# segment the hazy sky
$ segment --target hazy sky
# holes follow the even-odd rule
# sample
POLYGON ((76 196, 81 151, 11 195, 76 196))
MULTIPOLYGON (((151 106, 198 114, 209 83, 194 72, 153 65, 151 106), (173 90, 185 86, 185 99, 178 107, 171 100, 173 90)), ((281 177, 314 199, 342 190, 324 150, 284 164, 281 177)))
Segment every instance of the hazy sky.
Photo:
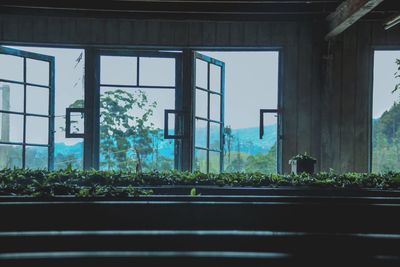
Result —
MULTIPOLYGON (((277 108, 278 98, 278 74, 279 52, 208 52, 202 51, 202 53, 225 62, 225 124, 229 125, 233 128, 241 128, 258 127, 259 123, 259 109, 272 109, 277 108)), ((276 119, 266 117, 265 123, 276 123, 276 119)))
POLYGON ((400 60, 400 51, 399 50, 395 51, 375 51, 374 58, 374 78, 373 87, 373 118, 379 118, 383 112, 389 109, 392 105, 394 101, 400 101, 400 92, 392 93, 392 91, 397 83, 400 83, 400 79, 395 80, 395 73, 398 67, 395 63, 396 58, 400 60))

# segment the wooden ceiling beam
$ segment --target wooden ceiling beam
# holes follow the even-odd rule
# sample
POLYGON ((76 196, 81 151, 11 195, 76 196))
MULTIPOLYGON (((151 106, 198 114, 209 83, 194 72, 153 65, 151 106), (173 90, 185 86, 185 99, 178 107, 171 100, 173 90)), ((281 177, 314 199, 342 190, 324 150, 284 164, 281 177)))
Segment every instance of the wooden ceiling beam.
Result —
POLYGON ((396 15, 391 17, 384 22, 384 26, 385 30, 387 30, 399 24, 400 24, 400 13, 396 14, 396 15))
POLYGON ((327 17, 328 25, 328 33, 325 37, 326 41, 327 40, 338 35, 348 28, 365 15, 371 11, 377 6, 385 0, 347 0, 340 4, 336 10, 327 17))

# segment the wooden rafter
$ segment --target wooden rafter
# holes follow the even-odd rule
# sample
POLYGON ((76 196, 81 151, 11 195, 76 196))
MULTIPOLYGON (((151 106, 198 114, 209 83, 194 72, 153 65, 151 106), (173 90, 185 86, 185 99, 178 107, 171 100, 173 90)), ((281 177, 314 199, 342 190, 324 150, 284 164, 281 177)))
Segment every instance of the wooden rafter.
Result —
POLYGON ((372 10, 377 6, 385 0, 346 0, 337 8, 335 12, 331 13, 327 18, 328 24, 328 33, 324 39, 329 39, 340 34, 341 33, 372 10))
POLYGON ((400 12, 399 14, 395 14, 397 15, 391 17, 384 22, 384 26, 385 30, 387 30, 399 24, 400 24, 400 12))

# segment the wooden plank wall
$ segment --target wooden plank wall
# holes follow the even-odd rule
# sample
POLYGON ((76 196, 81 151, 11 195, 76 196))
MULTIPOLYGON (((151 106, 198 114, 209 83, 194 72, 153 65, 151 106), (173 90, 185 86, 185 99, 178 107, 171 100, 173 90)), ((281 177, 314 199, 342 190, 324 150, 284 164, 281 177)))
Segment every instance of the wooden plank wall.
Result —
POLYGON ((327 61, 324 75, 325 79, 322 95, 321 120, 321 170, 333 169, 337 172, 369 172, 371 111, 372 79, 374 49, 378 47, 396 48, 400 49, 400 27, 385 31, 380 22, 373 22, 361 21, 351 27, 336 39, 330 42, 329 57, 327 61))
POLYGON ((324 31, 322 22, 250 22, 172 21, 59 17, 0 15, 0 41, 4 43, 50 44, 72 46, 154 47, 159 48, 261 48, 281 47, 283 52, 282 85, 283 119, 282 162, 285 173, 289 170, 288 161, 294 154, 308 152, 318 159, 317 170, 327 170, 333 169, 338 172, 351 171, 368 171, 369 152, 370 102, 372 59, 372 46, 377 45, 400 45, 400 26, 385 32, 379 22, 360 22, 350 28, 338 38, 328 44, 323 41, 324 31))

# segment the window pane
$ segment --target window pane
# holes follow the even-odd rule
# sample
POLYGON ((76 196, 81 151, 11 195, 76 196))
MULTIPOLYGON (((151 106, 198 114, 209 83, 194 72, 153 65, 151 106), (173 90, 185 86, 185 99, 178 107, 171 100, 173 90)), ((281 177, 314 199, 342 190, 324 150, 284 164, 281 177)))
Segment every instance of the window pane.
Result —
POLYGON ((195 129, 195 146, 200 147, 207 148, 207 121, 196 119, 195 124, 196 122, 195 129))
POLYGON ((26 143, 35 144, 48 144, 48 135, 49 137, 48 126, 49 120, 50 119, 41 117, 27 116, 26 119, 26 143))
POLYGON ((168 116, 168 134, 172 136, 182 136, 183 134, 183 124, 184 118, 183 114, 175 113, 169 113, 168 116))
POLYGON ((220 128, 221 130, 220 124, 212 123, 210 123, 210 149, 218 150, 222 149, 220 147, 220 128))
POLYGON ((209 89, 207 88, 208 72, 207 68, 208 63, 202 60, 196 59, 196 86, 205 89, 209 89))
POLYGON ((47 169, 48 167, 48 149, 49 148, 45 147, 27 146, 26 149, 26 163, 25 161, 26 168, 33 169, 47 169))
POLYGON ((26 64, 27 78, 27 82, 40 85, 49 86, 50 70, 49 68, 50 66, 49 62, 30 59, 27 59, 26 64))
POLYGON ((218 121, 221 121, 221 99, 220 95, 214 94, 210 94, 210 119, 218 121))
MULTIPOLYGON (((54 137, 55 141, 54 154, 54 158, 55 168, 66 168, 70 163, 73 168, 83 168, 83 144, 84 140, 81 138, 65 138, 65 111, 67 107, 84 107, 84 77, 85 55, 84 50, 80 49, 37 47, 19 47, 17 46, 13 48, 41 54, 48 55, 55 57, 55 129, 54 137)), ((48 106, 48 97, 41 96, 38 100, 40 92, 38 93, 39 88, 32 88, 36 89, 34 93, 28 86, 27 91, 28 99, 27 108, 32 111, 39 108, 34 102, 39 102, 41 105, 40 109, 42 109, 41 113, 47 114, 48 106), (42 98, 45 99, 46 103, 42 103, 42 98), (29 99, 36 99, 30 102, 29 99)), ((27 66, 28 70, 27 75, 32 82, 40 77, 36 77, 35 72, 28 72, 32 68, 27 66)), ((48 76, 45 81, 44 74, 41 76, 43 80, 43 84, 48 84, 48 76)), ((34 61, 29 63, 31 65, 37 63, 34 61)), ((23 102, 23 96, 18 99, 23 102)), ((23 111, 22 103, 20 111, 23 111)), ((40 68, 44 70, 45 66, 40 68)), ((11 106, 13 101, 11 98, 11 106)))
POLYGON ((209 172, 212 173, 219 173, 220 171, 220 161, 221 153, 217 152, 210 151, 210 163, 209 172))
POLYGON ((221 67, 218 66, 214 64, 210 64, 210 90, 213 91, 220 93, 221 91, 221 67))
POLYGON ((23 85, 16 84, 10 83, 6 83, 0 82, 0 110, 19 112, 23 112, 24 108, 23 109, 24 97, 24 89, 23 85))
POLYGON ((127 85, 136 85, 137 73, 137 57, 105 56, 101 56, 101 63, 100 84, 127 85))
POLYGON ((0 169, 5 168, 12 168, 16 167, 17 168, 21 168, 22 166, 22 146, 12 145, 6 145, 0 144, 0 169))
POLYGON ((200 90, 196 90, 196 115, 197 117, 208 118, 207 114, 208 98, 208 93, 204 91, 200 90))
POLYGON ((195 171, 199 171, 203 173, 207 173, 207 151, 198 149, 195 149, 195 154, 194 169, 195 171))
POLYGON ((3 113, 0 112, 0 140, 3 142, 23 142, 23 116, 19 115, 3 113))
POLYGON ((24 58, 15 56, 9 55, 0 54, 0 79, 3 79, 16 81, 23 82, 23 59, 24 58))
MULTIPOLYGON (((239 52, 229 51, 199 51, 201 53, 226 63, 225 71, 224 110, 225 139, 224 150, 224 171, 229 172, 246 171, 250 172, 257 171, 265 173, 275 173, 277 168, 276 144, 277 136, 277 121, 275 115, 265 115, 265 132, 264 139, 259 140, 259 115, 260 109, 274 109, 278 108, 279 52, 275 51, 243 51, 239 52)), ((222 69, 210 64, 210 90, 222 90, 220 78, 222 69)), ((210 118, 216 119, 221 112, 216 109, 219 107, 217 97, 210 96, 210 118)), ((217 131, 212 129, 211 140, 217 131)))
POLYGON ((139 81, 141 86, 175 86, 175 58, 158 58, 140 57, 139 69, 140 81, 139 81))
POLYGON ((31 86, 27 86, 26 92, 27 94, 27 101, 26 99, 27 107, 27 113, 37 114, 44 115, 49 115, 49 90, 50 89, 46 88, 31 86))
POLYGON ((84 134, 84 113, 78 112, 71 112, 70 117, 71 121, 70 122, 70 133, 73 134, 84 134))

